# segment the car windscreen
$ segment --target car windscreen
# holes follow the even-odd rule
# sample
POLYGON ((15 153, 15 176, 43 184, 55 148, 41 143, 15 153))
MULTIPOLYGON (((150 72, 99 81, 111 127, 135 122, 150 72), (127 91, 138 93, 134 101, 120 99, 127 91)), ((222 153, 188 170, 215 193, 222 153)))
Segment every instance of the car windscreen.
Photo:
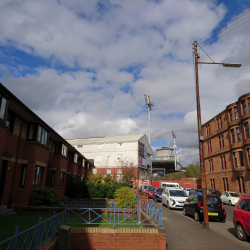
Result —
POLYGON ((182 190, 170 190, 169 193, 170 191, 170 196, 187 197, 187 194, 182 190))
POLYGON ((240 198, 242 196, 240 194, 236 193, 229 193, 231 197, 236 197, 240 198))
POLYGON ((164 189, 165 188, 157 188, 156 191, 156 193, 162 193, 164 189))
POLYGON ((207 199, 207 203, 208 205, 215 204, 220 204, 221 202, 220 198, 215 196, 208 196, 207 199))
POLYGON ((155 188, 148 188, 148 191, 154 191, 155 188))

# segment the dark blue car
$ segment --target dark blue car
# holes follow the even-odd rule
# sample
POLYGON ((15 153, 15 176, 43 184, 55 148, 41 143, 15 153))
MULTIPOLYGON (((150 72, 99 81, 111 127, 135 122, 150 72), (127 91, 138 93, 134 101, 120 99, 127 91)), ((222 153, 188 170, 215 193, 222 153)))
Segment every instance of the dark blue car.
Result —
POLYGON ((191 189, 189 192, 189 196, 193 194, 202 194, 202 189, 191 189))
POLYGON ((157 202, 162 200, 162 194, 164 190, 164 188, 157 188, 154 190, 153 197, 152 195, 153 200, 157 202))

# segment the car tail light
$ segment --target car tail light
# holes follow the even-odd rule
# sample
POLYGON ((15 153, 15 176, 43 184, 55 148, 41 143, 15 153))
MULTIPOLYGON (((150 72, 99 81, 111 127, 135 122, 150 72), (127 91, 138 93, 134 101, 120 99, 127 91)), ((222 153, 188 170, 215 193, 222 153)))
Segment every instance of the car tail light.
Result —
POLYGON ((202 202, 200 200, 197 204, 199 208, 202 208, 202 202))
POLYGON ((223 211, 225 209, 224 205, 225 204, 221 203, 223 211))

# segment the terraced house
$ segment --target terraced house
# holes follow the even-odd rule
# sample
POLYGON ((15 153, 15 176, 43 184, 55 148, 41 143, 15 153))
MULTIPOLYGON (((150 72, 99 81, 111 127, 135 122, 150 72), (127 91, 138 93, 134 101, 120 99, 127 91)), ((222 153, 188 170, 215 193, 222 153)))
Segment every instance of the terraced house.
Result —
POLYGON ((240 96, 238 101, 227 106, 226 109, 207 122, 202 126, 202 130, 204 138, 203 146, 204 152, 206 175, 207 187, 213 189, 218 189, 221 191, 233 191, 249 195, 250 189, 250 133, 249 129, 250 121, 250 93, 240 96))
POLYGON ((72 175, 76 178, 82 179, 87 178, 88 172, 93 166, 92 162, 88 160, 39 117, 26 106, 4 86, 0 83, 0 161, 1 165, 0 172, 0 205, 28 205, 31 197, 34 191, 39 185, 53 187, 59 192, 60 198, 64 198, 65 186, 65 182, 67 175, 72 175))

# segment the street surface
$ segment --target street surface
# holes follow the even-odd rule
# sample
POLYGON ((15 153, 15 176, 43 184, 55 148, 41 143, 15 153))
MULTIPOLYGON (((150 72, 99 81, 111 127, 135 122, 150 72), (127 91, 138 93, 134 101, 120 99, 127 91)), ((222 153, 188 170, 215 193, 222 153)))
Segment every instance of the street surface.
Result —
MULTIPOLYGON (((166 229, 167 237, 167 250, 172 250, 183 249, 188 250, 225 249, 229 250, 238 249, 245 250, 250 249, 250 242, 242 242, 236 238, 236 232, 233 225, 233 212, 234 206, 225 205, 227 217, 226 223, 222 223, 218 221, 209 220, 210 230, 203 229, 203 222, 196 222, 193 217, 183 216, 183 210, 171 210, 163 206, 162 209, 162 219, 163 225, 166 229)), ((160 203, 154 202, 156 206, 160 207, 160 203)))

